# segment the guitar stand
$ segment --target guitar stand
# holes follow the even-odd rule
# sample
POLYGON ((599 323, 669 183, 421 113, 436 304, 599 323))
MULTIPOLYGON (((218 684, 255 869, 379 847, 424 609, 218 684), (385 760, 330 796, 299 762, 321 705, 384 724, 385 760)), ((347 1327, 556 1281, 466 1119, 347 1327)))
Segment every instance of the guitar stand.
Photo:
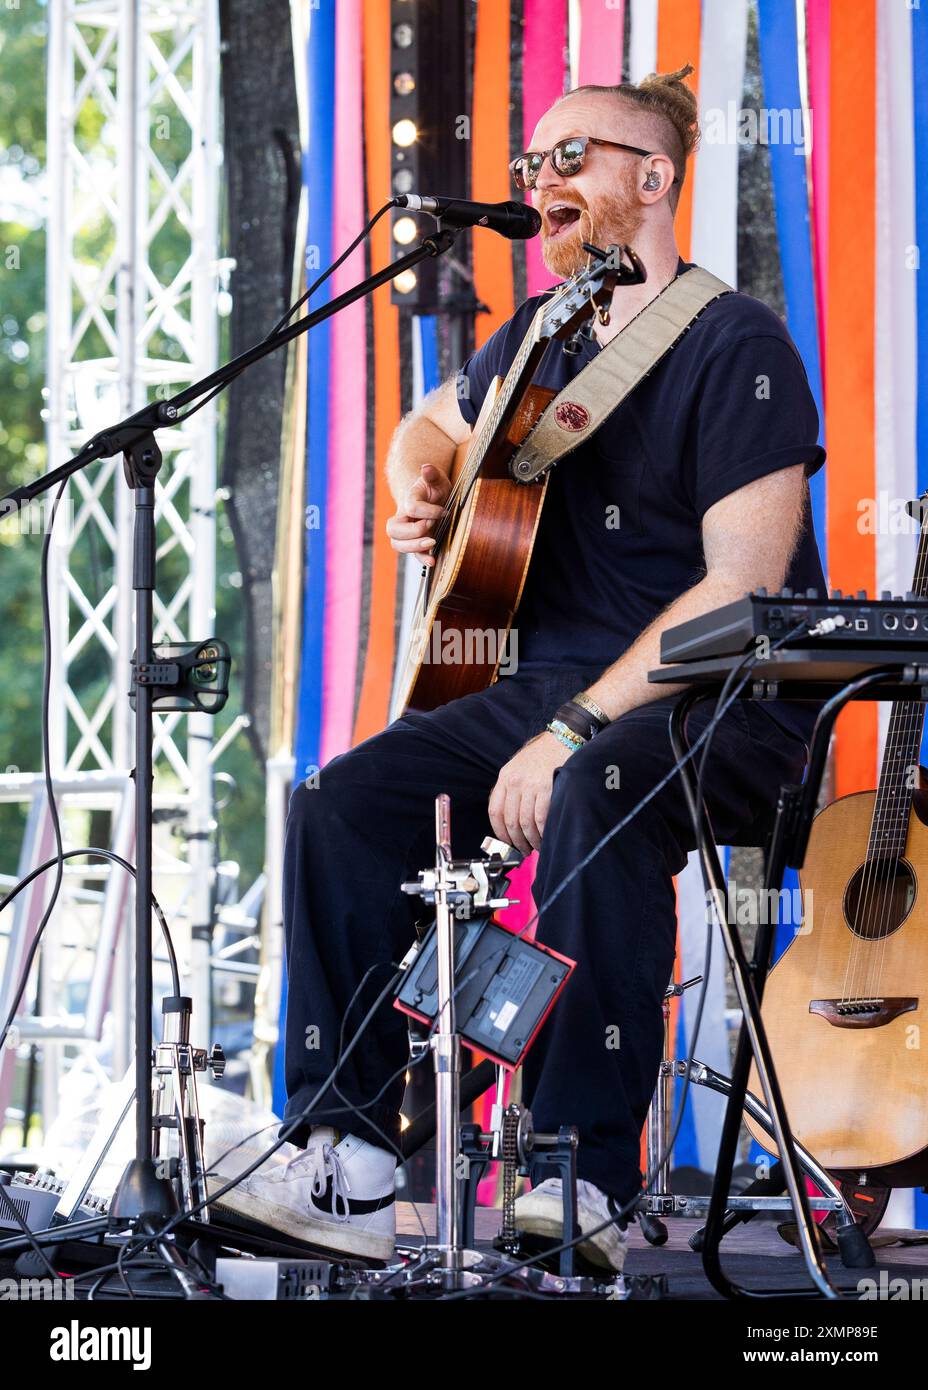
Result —
MULTIPOLYGON (((672 982, 664 996, 664 1049, 657 1085, 646 1123, 647 1171, 652 1176, 637 1214, 643 1236, 655 1248, 665 1244, 669 1235, 663 1218, 705 1214, 710 1200, 707 1196, 674 1194, 669 1163, 673 1089, 676 1078, 688 1076, 690 1084, 702 1086, 728 1098, 731 1091, 731 1080, 699 1060, 685 1061, 673 1059, 670 1031, 670 1001, 702 981, 701 975, 681 983, 672 982)), ((876 1263, 870 1245, 835 1180, 794 1137, 799 1165, 825 1195, 809 1199, 810 1210, 835 1214, 836 1239, 842 1263, 849 1268, 870 1268, 876 1263)), ((762 1213, 793 1211, 790 1199, 781 1195, 786 1191, 782 1166, 777 1160, 767 1177, 757 1179, 736 1196, 728 1195, 723 1226, 724 1233, 762 1213)), ((756 1097, 747 1091, 744 1109, 772 1137, 773 1129, 769 1113, 756 1097)), ((702 1251, 704 1232, 700 1229, 688 1241, 693 1251, 702 1251)))
MULTIPOLYGON (((753 1299, 810 1297, 841 1298, 824 1265, 811 1215, 811 1207, 761 1015, 761 1001, 772 954, 775 924, 760 921, 750 962, 727 908, 727 887, 706 807, 701 812, 709 832, 698 847, 709 888, 726 909, 720 916, 720 928, 742 1014, 706 1224, 702 1236, 703 1268, 711 1284, 723 1297, 753 1299), (726 1214, 752 1057, 757 1068, 796 1224, 797 1242, 814 1288, 809 1290, 781 1289, 752 1290, 731 1282, 721 1267, 720 1244, 726 1228, 726 1214)), ((848 682, 823 682, 832 692, 822 707, 813 732, 806 777, 802 786, 785 784, 780 788, 774 825, 764 856, 764 889, 780 895, 786 866, 802 868, 835 720, 850 699, 898 699, 898 689, 879 691, 879 685, 922 685, 928 682, 927 668, 902 661, 867 672, 848 682)), ((690 752, 685 723, 698 703, 718 699, 721 682, 693 686, 679 698, 670 715, 670 736, 675 758, 680 760, 690 752)), ((683 788, 695 823, 697 774, 692 759, 680 769, 683 788)), ((781 687, 758 678, 752 684, 752 698, 788 698, 781 687)), ((812 698, 808 688, 799 687, 793 698, 812 698)))
MULTIPOLYGON (((822 1190, 823 1196, 809 1198, 810 1211, 835 1213, 838 1251, 843 1265, 848 1268, 871 1268, 876 1262, 866 1236, 834 1179, 794 1137, 795 1150, 801 1170, 822 1190)), ((736 1196, 728 1195, 723 1222, 723 1234, 763 1213, 793 1210, 791 1200, 782 1196, 786 1187, 782 1165, 778 1160, 772 1166, 768 1176, 756 1179, 736 1196)), ((662 1181, 654 1182, 645 1193, 639 1220, 645 1238, 653 1245, 664 1245, 668 1236, 661 1217, 701 1215, 707 1211, 710 1199, 706 1197, 674 1194, 664 1165, 662 1181)), ((732 1080, 694 1058, 688 1067, 690 1084, 703 1086, 727 1098, 731 1095, 732 1080)), ((751 1092, 746 1092, 744 1109, 769 1135, 774 1135, 770 1113, 751 1092)), ((659 1143, 663 1154, 667 1152, 669 1132, 659 1133, 653 1117, 649 1113, 648 1130, 649 1153, 659 1143)), ((671 1061, 662 1065, 662 1076, 674 1077, 687 1075, 687 1062, 671 1061)), ((691 1237, 689 1243, 694 1252, 703 1250, 705 1227, 691 1237)))

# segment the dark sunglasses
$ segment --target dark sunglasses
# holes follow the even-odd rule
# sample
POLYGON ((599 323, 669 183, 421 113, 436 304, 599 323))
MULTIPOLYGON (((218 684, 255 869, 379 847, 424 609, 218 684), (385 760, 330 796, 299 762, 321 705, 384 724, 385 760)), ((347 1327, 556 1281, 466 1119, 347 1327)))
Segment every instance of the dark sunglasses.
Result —
POLYGON ((534 188, 546 158, 550 156, 553 169, 562 176, 576 175, 582 168, 585 160, 587 146, 591 144, 621 149, 646 157, 656 152, 650 151, 622 143, 584 136, 566 138, 558 143, 550 150, 530 152, 520 155, 509 164, 509 169, 517 189, 529 189, 534 188))

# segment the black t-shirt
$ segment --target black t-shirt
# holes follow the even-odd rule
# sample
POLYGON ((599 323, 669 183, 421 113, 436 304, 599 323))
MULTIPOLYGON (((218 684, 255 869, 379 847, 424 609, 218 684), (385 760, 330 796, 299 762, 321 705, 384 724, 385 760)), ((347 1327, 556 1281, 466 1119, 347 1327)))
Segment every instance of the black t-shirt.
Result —
MULTIPOLYGON (((754 480, 788 466, 805 463, 807 476, 821 468, 826 455, 818 443, 818 415, 800 356, 780 318, 762 302, 734 292, 711 303, 672 349, 586 443, 562 459, 552 471, 535 546, 516 621, 518 667, 549 665, 609 666, 671 602, 705 575, 701 519, 715 502, 754 480)), ((466 422, 475 423, 492 378, 506 375, 544 295, 528 299, 462 367, 457 396, 466 422)), ((574 357, 552 340, 535 374, 534 384, 560 391, 601 349, 594 338, 574 357)), ((808 507, 805 524, 785 581, 794 591, 812 588, 825 595, 823 572, 808 507)), ((777 720, 808 738, 817 706, 780 702, 776 707, 777 720)))

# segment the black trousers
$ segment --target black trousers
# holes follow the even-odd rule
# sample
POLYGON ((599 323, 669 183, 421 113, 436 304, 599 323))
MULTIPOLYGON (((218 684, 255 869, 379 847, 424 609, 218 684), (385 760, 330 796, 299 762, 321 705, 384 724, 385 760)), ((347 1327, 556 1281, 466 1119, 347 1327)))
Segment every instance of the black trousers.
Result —
MULTIPOLYGON (((425 713, 410 713, 323 768, 314 785, 299 784, 292 794, 287 822, 284 870, 284 910, 288 979, 285 1067, 289 1120, 314 1098, 336 1062, 345 1010, 366 971, 377 965, 344 1027, 348 1040, 412 941, 419 901, 401 893, 400 884, 434 862, 434 796, 443 791, 451 796, 453 851, 457 858, 476 853, 490 829, 486 804, 500 769, 527 740, 542 730, 559 704, 600 675, 600 669, 524 668, 488 689, 425 713)), ((579 963, 523 1065, 523 1093, 539 1130, 550 1131, 567 1122, 579 1126, 578 1175, 624 1201, 640 1186, 639 1142, 657 1077, 662 1045, 661 1001, 673 968, 676 923, 672 876, 682 869, 695 842, 679 779, 675 778, 562 892, 538 922, 538 939, 579 963)), ((668 726, 672 696, 641 707, 620 718, 556 770, 534 890, 537 904, 673 765, 668 726)), ((718 839, 748 843, 769 818, 781 782, 801 780, 807 750, 756 704, 737 702, 723 719, 713 739, 706 779, 707 803, 718 839)), ((407 1021, 387 999, 337 1076, 341 1098, 330 1088, 312 1110, 311 1123, 326 1122, 382 1145, 384 1134, 397 1140, 408 1044, 407 1021), (348 1116, 342 1107, 371 1102, 394 1072, 399 1074, 375 1105, 348 1116)), ((703 704, 689 720, 691 740, 710 718, 711 707, 703 704)), ((306 1140, 308 1121, 293 1141, 306 1140)))

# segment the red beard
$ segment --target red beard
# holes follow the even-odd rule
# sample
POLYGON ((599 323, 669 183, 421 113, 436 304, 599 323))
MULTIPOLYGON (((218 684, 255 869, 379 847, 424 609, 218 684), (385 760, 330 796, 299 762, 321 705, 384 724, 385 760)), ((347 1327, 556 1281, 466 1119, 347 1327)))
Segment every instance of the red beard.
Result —
POLYGON ((637 201, 637 170, 631 169, 624 172, 615 191, 602 194, 589 204, 569 196, 561 199, 555 195, 547 202, 549 207, 562 200, 580 208, 580 217, 554 237, 550 235, 551 224, 546 216, 543 227, 542 257, 546 268, 559 279, 568 279, 585 267, 588 257, 581 243, 587 241, 604 247, 609 244, 630 244, 639 230, 643 212, 637 201))

